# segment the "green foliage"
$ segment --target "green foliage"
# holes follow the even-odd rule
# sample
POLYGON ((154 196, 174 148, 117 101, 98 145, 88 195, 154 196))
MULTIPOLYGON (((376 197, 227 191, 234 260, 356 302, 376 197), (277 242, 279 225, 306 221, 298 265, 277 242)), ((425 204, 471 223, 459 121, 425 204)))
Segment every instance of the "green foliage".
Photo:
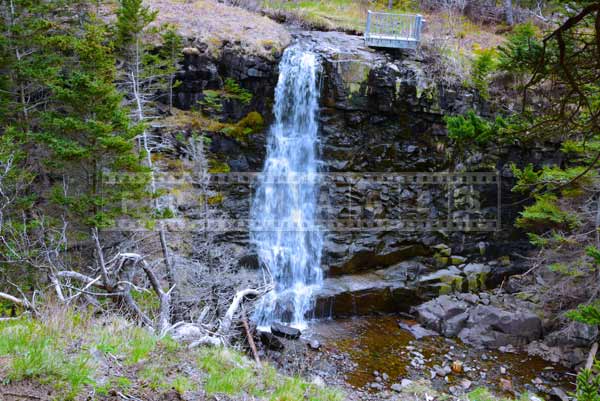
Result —
POLYGON ((137 41, 141 40, 140 35, 147 26, 156 19, 158 11, 154 11, 143 5, 143 0, 120 0, 120 6, 117 11, 116 33, 117 39, 117 45, 123 48, 131 46, 135 46, 137 41))
POLYGON ((599 249, 594 246, 590 246, 586 248, 586 252, 587 256, 591 257, 597 267, 600 266, 600 249, 599 249))
POLYGON ((43 379, 50 379, 54 381, 56 386, 64 389, 65 400, 74 399, 84 385, 92 384, 93 367, 89 362, 89 357, 85 355, 67 356, 63 351, 63 345, 59 340, 59 334, 54 332, 37 321, 22 321, 9 323, 0 323, 0 356, 10 356, 7 380, 16 381, 26 378, 43 379))
POLYGON ((163 71, 163 76, 166 77, 166 81, 168 93, 168 102, 170 110, 173 104, 173 90, 179 86, 180 82, 175 79, 175 74, 177 71, 177 66, 183 45, 183 40, 174 27, 170 25, 162 27, 161 40, 162 38, 162 45, 159 50, 158 55, 158 59, 161 60, 160 67, 163 71))
POLYGON ((259 368, 253 365, 251 361, 239 354, 231 350, 222 348, 204 348, 199 351, 198 362, 199 366, 209 374, 205 381, 204 388, 208 394, 216 394, 221 393, 233 396, 244 392, 249 395, 274 401, 308 400, 315 401, 343 401, 344 395, 333 388, 322 388, 312 385, 297 377, 287 377, 281 376, 270 366, 259 368))
POLYGON ((475 52, 475 57, 473 61, 471 72, 471 80, 475 89, 479 92, 480 96, 484 99, 489 99, 489 81, 490 75, 496 68, 497 63, 496 58, 496 50, 492 48, 493 49, 482 49, 475 52))
MULTIPOLYGON (((511 400, 503 397, 498 397, 491 393, 487 388, 482 387, 478 387, 473 390, 467 394, 467 399, 470 401, 509 401, 511 400)), ((526 392, 520 395, 519 401, 528 401, 531 399, 529 393, 526 392)))
POLYGON ((139 134, 141 126, 132 125, 125 110, 121 106, 122 98, 114 86, 115 74, 115 58, 106 28, 96 20, 86 25, 83 36, 74 38, 64 50, 76 56, 76 62, 51 85, 55 107, 44 115, 44 132, 37 136, 40 142, 48 147, 52 157, 48 167, 65 177, 64 193, 57 199, 67 213, 88 226, 106 227, 112 224, 113 219, 121 214, 121 202, 128 200, 139 200, 148 196, 145 190, 149 177, 135 152, 133 140, 139 134), (107 172, 134 173, 147 178, 129 181, 125 184, 108 185, 104 177, 107 172))
POLYGON ((239 100, 242 104, 247 105, 251 102, 252 98, 252 93, 245 89, 240 86, 235 80, 231 78, 227 78, 224 83, 224 87, 225 93, 227 98, 239 100))
POLYGON ((460 145, 466 145, 471 144, 480 145, 484 145, 499 137, 503 129, 507 126, 507 122, 502 117, 497 117, 495 121, 491 122, 480 117, 471 109, 465 115, 449 116, 444 117, 450 138, 457 142, 460 145))
POLYGON ((540 34, 538 28, 530 22, 516 25, 513 29, 506 42, 498 48, 498 69, 517 74, 523 74, 534 69, 540 58, 542 53, 542 45, 540 39, 540 34))
POLYGON ((532 164, 528 164, 522 170, 513 164, 511 169, 517 181, 513 191, 518 192, 525 193, 529 192, 533 189, 550 191, 560 189, 563 196, 575 196, 579 194, 582 187, 590 184, 596 175, 594 171, 585 172, 585 167, 581 166, 566 168, 561 168, 554 165, 546 166, 539 170, 535 170, 532 164))
POLYGON ((575 266, 562 263, 553 263, 548 266, 548 268, 550 271, 574 278, 578 277, 582 277, 584 274, 579 266, 575 266))
POLYGON ((231 137, 232 137, 241 142, 243 142, 247 140, 248 135, 261 131, 264 127, 264 121, 261 115, 257 111, 252 111, 235 124, 227 124, 219 131, 222 133, 231 137))
POLYGON ((244 105, 249 105, 253 97, 252 93, 240 86, 236 81, 231 78, 227 78, 224 83, 224 87, 222 91, 216 90, 210 90, 208 89, 203 91, 203 97, 198 102, 202 111, 210 115, 220 113, 223 109, 223 100, 235 100, 240 102, 244 105))
POLYGON ((571 230, 577 227, 580 223, 578 217, 568 211, 563 210, 558 204, 558 200, 557 196, 550 194, 543 194, 535 197, 535 204, 525 207, 516 220, 516 226, 534 232, 544 232, 550 229, 566 229, 571 230))
POLYGON ((154 391, 167 386, 165 379, 165 375, 163 369, 154 365, 143 367, 143 369, 140 372, 140 377, 145 383, 148 387, 154 391))
POLYGON ((590 325, 596 326, 600 325, 600 302, 590 304, 582 305, 581 304, 578 308, 567 313, 567 317, 576 321, 590 325))
POLYGON ((152 334, 147 330, 143 328, 133 328, 127 343, 128 351, 128 356, 125 363, 131 364, 135 364, 143 359, 147 358, 150 353, 155 347, 157 343, 157 337, 152 334))
POLYGON ((220 173, 225 173, 230 172, 230 168, 228 164, 225 162, 215 159, 209 159, 209 168, 208 172, 213 174, 220 173))
POLYGON ((218 91, 210 90, 204 90, 202 99, 198 101, 202 111, 209 114, 215 114, 221 112, 223 108, 222 100, 221 99, 221 95, 218 91))
MULTIPOLYGON (((591 369, 584 369, 577 375, 575 396, 577 401, 600 401, 600 374, 594 374, 591 369)), ((596 362, 596 371, 600 370, 600 363, 596 362)))
POLYGON ((196 386, 190 379, 184 376, 178 375, 171 381, 170 386, 176 391, 180 394, 183 395, 185 392, 195 390, 196 386))

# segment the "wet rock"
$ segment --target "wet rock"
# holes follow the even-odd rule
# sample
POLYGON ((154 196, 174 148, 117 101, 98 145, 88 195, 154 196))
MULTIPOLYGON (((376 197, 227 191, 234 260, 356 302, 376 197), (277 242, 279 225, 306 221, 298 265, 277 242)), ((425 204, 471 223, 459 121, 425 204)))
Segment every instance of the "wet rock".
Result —
POLYGON ((258 331, 259 337, 262 344, 267 348, 276 351, 281 351, 285 348, 284 345, 273 333, 265 331, 258 331))
POLYGON ((451 368, 448 366, 441 367, 437 365, 435 365, 433 369, 437 376, 441 377, 445 377, 446 376, 451 372, 451 368))
POLYGON ((377 382, 373 382, 368 386, 372 389, 377 390, 383 390, 384 387, 383 384, 377 382))
POLYGON ((425 337, 437 336, 440 335, 436 332, 425 328, 419 324, 411 324, 400 322, 399 327, 409 332, 418 340, 425 337))
POLYGON ((288 326, 277 323, 273 323, 270 328, 271 328, 271 333, 276 336, 285 338, 290 339, 298 339, 301 334, 301 330, 288 326))
POLYGON ((320 342, 318 340, 314 339, 313 339, 308 342, 308 344, 309 348, 313 350, 319 350, 321 346, 320 342))
POLYGON ((418 286, 410 285, 406 281, 410 269, 426 269, 423 265, 416 263, 402 263, 385 269, 381 269, 368 273, 327 278, 321 287, 315 295, 316 301, 314 312, 315 317, 344 317, 369 314, 377 312, 407 312, 413 306, 424 300, 418 286))

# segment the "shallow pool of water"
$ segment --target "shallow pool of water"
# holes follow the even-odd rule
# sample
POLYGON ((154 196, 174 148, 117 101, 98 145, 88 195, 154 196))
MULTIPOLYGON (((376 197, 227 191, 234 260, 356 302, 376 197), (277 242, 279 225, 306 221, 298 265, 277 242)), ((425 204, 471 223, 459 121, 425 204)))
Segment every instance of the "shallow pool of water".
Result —
POLYGON ((324 321, 314 324, 311 329, 312 335, 321 341, 325 351, 333 355, 345 355, 345 377, 348 384, 358 388, 367 386, 375 380, 374 371, 387 374, 390 379, 382 383, 387 387, 404 379, 430 378, 434 365, 451 365, 453 361, 461 361, 466 369, 460 373, 451 373, 446 378, 436 375, 432 382, 439 390, 446 390, 451 386, 469 380, 473 388, 479 385, 484 385, 508 395, 507 382, 516 393, 524 391, 544 392, 549 391, 555 386, 570 390, 572 378, 563 367, 523 353, 505 353, 494 351, 473 349, 456 340, 439 337, 427 337, 416 341, 408 331, 399 328, 399 322, 403 320, 396 316, 372 316, 330 321, 324 321), (424 365, 414 366, 415 352, 422 354, 424 365))

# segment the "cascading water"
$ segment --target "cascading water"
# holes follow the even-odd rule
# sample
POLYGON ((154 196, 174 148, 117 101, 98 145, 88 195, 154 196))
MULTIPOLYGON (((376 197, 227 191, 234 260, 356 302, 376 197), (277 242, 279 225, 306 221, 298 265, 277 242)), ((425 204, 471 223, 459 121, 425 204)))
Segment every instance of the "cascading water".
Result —
POLYGON ((318 175, 317 140, 318 126, 317 119, 319 90, 318 86, 319 64, 316 55, 294 46, 285 50, 279 69, 279 77, 275 92, 274 121, 269 134, 265 166, 260 176, 251 211, 251 241, 256 246, 260 264, 272 274, 274 288, 259 303, 254 316, 258 326, 267 327, 274 322, 286 323, 298 328, 306 327, 305 316, 312 306, 312 292, 322 284, 321 255, 323 241, 321 232, 316 228, 317 202, 319 186, 318 175))

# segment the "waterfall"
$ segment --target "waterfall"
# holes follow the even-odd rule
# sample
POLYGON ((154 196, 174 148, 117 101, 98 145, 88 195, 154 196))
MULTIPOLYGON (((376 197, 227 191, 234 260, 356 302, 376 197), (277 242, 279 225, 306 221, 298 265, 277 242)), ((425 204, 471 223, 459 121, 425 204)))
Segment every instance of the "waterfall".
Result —
POLYGON ((265 165, 259 179, 251 210, 251 241, 256 248, 260 264, 271 274, 275 287, 260 300, 254 316, 258 326, 267 327, 274 322, 286 323, 298 328, 305 328, 305 315, 312 307, 312 292, 322 284, 321 255, 323 241, 321 232, 316 227, 317 203, 319 186, 317 148, 318 123, 317 119, 319 90, 318 85, 319 65, 316 55, 294 46, 285 50, 279 68, 279 77, 275 92, 274 116, 275 120, 269 132, 265 165))

